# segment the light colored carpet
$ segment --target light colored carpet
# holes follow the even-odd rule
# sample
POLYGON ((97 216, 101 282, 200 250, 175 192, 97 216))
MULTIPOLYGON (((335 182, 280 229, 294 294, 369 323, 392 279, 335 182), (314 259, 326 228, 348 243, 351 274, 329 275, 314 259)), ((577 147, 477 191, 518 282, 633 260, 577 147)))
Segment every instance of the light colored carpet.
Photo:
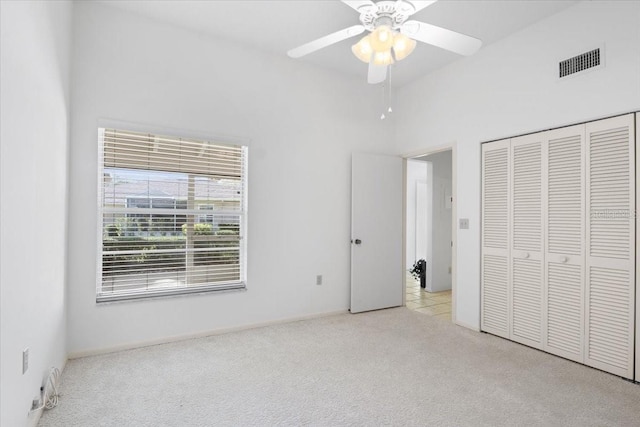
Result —
POLYGON ((69 361, 62 377, 60 405, 44 413, 39 426, 239 426, 302 425, 325 426, 359 425, 438 426, 638 426, 640 422, 640 386, 611 375, 489 335, 478 333, 402 308, 353 315, 346 314, 261 328, 69 361))

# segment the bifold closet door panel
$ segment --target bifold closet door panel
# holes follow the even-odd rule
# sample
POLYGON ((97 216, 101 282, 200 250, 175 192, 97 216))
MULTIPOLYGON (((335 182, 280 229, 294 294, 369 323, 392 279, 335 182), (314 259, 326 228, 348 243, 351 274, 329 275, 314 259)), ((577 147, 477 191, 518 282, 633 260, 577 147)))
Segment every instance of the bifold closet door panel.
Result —
POLYGON ((545 276, 545 297, 546 321, 544 350, 575 361, 584 362, 584 304, 585 198, 585 157, 584 142, 585 124, 548 131, 547 181, 546 185, 547 205, 546 209, 545 276))
POLYGON ((537 348, 542 348, 543 334, 543 243, 544 230, 543 180, 546 176, 543 159, 546 155, 546 132, 539 133, 511 139, 511 185, 510 194, 511 232, 510 263, 511 281, 510 304, 511 309, 510 326, 510 339, 537 348))
POLYGON ((481 330, 509 339, 509 320, 510 316, 509 303, 509 244, 510 240, 509 229, 509 178, 510 140, 503 140, 482 145, 482 249, 481 276, 481 330))
POLYGON ((586 267, 585 364, 628 378, 633 378, 634 346, 635 280, 635 164, 635 144, 634 115, 630 114, 586 124, 587 176, 587 241, 586 267))

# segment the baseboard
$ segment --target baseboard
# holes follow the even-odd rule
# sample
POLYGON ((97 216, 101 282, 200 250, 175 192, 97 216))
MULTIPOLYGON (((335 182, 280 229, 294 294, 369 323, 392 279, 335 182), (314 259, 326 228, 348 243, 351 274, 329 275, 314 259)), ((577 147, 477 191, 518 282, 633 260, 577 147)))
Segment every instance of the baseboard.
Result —
POLYGON ((459 326, 472 330, 478 332, 480 332, 480 328, 476 326, 471 325, 461 321, 455 320, 454 323, 459 326))
POLYGON ((325 312, 261 322, 232 327, 215 329, 196 333, 165 337, 158 339, 125 344, 116 346, 72 352, 68 354, 68 359, 75 359, 85 357, 105 354, 134 349, 176 342, 212 336, 275 325, 305 320, 327 317, 342 314, 348 314, 348 309, 335 311, 325 312))

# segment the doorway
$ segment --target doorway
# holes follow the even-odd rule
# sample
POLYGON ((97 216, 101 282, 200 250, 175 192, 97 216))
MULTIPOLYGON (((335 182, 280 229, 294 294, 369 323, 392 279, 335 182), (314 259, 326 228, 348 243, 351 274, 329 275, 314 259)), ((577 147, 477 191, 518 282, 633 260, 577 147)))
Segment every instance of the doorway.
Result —
POLYGON ((405 305, 409 309, 447 321, 455 321, 455 253, 454 249, 455 237, 455 213, 454 192, 455 186, 454 157, 455 153, 453 147, 448 147, 416 156, 406 157, 405 190, 405 267, 406 271, 405 290, 405 305), (422 259, 426 264, 426 269, 422 283, 414 267, 422 259))

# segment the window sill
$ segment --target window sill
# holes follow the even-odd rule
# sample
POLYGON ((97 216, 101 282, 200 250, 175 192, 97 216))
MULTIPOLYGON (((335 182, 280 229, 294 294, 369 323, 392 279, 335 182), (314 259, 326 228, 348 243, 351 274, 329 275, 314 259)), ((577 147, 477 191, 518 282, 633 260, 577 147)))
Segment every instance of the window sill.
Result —
POLYGON ((149 291, 142 293, 125 293, 109 295, 109 294, 98 295, 96 298, 96 303, 100 304, 122 302, 137 301, 180 296, 209 294, 234 292, 241 291, 246 291, 246 284, 243 282, 236 282, 223 285, 207 286, 189 287, 149 291))

